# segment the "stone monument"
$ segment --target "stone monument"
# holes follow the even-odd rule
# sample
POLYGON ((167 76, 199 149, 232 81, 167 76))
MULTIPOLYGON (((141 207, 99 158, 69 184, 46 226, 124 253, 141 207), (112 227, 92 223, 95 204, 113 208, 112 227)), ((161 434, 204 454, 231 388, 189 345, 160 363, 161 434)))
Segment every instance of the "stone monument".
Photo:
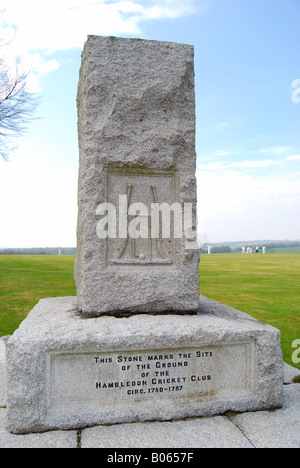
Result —
POLYGON ((90 36, 84 47, 78 91, 78 127, 80 156, 77 254, 75 272, 79 308, 85 316, 97 316, 103 314, 119 315, 123 313, 180 313, 197 312, 199 303, 199 250, 185 247, 195 233, 196 195, 195 110, 193 46, 162 42, 90 36), (106 231, 100 232, 106 207, 113 217, 106 231), (187 227, 184 221, 189 205, 194 209, 194 218, 187 227), (168 223, 169 232, 162 232, 168 223))
POLYGON ((196 240, 195 124, 193 48, 189 46, 162 42, 89 36, 83 52, 78 91, 78 118, 80 161, 78 200, 78 250, 75 269, 77 297, 42 299, 30 313, 7 343, 8 386, 8 414, 12 433, 38 432, 53 429, 75 429, 94 425, 153 420, 165 420, 221 414, 227 411, 251 411, 277 408, 282 406, 283 365, 279 331, 254 319, 243 313, 201 296, 199 305, 198 250, 196 240))

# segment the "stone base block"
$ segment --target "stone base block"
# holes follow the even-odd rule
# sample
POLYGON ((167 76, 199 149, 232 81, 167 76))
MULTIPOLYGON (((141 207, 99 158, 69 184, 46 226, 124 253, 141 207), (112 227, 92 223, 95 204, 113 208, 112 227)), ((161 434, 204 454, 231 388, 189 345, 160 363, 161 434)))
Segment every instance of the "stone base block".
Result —
POLYGON ((76 297, 42 299, 24 321, 7 343, 8 389, 8 414, 12 433, 42 432, 51 429, 74 429, 96 425, 155 420, 159 421, 222 414, 228 411, 242 412, 278 408, 282 406, 283 377, 283 364, 279 331, 254 319, 243 313, 201 296, 199 314, 192 316, 171 315, 167 316, 138 315, 127 318, 103 317, 85 319, 78 314, 76 297))

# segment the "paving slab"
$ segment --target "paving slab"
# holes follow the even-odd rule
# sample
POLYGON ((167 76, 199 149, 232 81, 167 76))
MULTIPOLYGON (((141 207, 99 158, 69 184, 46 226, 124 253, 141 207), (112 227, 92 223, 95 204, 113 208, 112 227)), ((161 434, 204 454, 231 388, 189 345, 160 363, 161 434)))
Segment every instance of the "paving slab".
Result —
POLYGON ((38 434, 16 435, 10 433, 7 426, 7 409, 0 409, 0 448, 77 448, 77 431, 55 431, 38 434))
POLYGON ((284 399, 283 408, 279 410, 245 413, 233 416, 231 419, 250 440, 258 448, 300 448, 300 384, 292 384, 284 386, 284 399))
POLYGON ((84 430, 81 436, 81 448, 228 448, 253 448, 251 444, 238 428, 225 416, 216 416, 208 418, 186 420, 182 421, 162 422, 137 423, 108 426, 99 426, 84 430))

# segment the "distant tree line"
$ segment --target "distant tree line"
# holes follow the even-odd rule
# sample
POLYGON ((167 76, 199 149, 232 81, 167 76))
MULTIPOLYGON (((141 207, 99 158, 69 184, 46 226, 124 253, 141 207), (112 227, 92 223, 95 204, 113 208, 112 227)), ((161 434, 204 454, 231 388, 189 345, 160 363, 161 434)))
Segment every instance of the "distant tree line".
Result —
MULTIPOLYGON (((0 255, 60 255, 76 255, 76 247, 47 247, 45 248, 6 248, 0 249, 0 255)), ((282 242, 273 242, 269 243, 267 242, 263 244, 269 249, 277 248, 300 247, 300 241, 284 241, 282 242)), ((211 246, 211 254, 227 253, 231 253, 236 250, 235 246, 232 250, 232 247, 224 245, 226 246, 211 246)), ((202 250, 203 253, 207 253, 207 243, 202 250)), ((256 245, 254 241, 253 245, 256 245)))
POLYGON ((76 253, 76 248, 70 247, 65 248, 53 247, 47 247, 45 248, 10 248, 0 249, 0 255, 61 255, 75 255, 76 253))
MULTIPOLYGON (((216 247, 211 247, 211 254, 227 253, 231 253, 232 251, 232 249, 228 246, 214 246, 216 247)), ((207 253, 208 250, 207 247, 203 249, 203 252, 207 253)))
POLYGON ((221 246, 217 247, 213 247, 211 248, 211 252, 212 254, 216 253, 214 254, 223 253, 231 253, 232 251, 230 247, 228 246, 221 246))
POLYGON ((300 247, 300 241, 291 241, 289 242, 282 242, 266 243, 265 245, 269 248, 281 248, 296 247, 300 247))
MULTIPOLYGON (((300 241, 283 241, 265 242, 261 241, 259 242, 255 241, 249 242, 250 241, 239 244, 234 244, 230 247, 225 245, 221 246, 211 246, 211 254, 228 253, 236 252, 241 250, 243 244, 245 247, 252 244, 252 248, 259 244, 260 248, 264 245, 268 249, 274 249, 283 248, 300 247, 300 241)), ((202 249, 202 253, 208 253, 208 247, 206 243, 202 249)))

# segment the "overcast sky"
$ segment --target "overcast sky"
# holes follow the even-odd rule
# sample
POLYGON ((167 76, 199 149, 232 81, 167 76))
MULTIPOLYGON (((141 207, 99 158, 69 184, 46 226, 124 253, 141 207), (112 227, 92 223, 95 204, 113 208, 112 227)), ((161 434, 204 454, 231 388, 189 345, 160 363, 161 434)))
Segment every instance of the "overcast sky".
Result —
POLYGON ((39 118, 30 125, 26 136, 18 139, 18 147, 12 154, 9 162, 0 161, 0 247, 61 246, 76 246, 77 184, 78 163, 76 97, 81 51, 88 34, 144 38, 192 44, 195 48, 197 134, 196 138, 199 224, 209 242, 243 240, 274 239, 300 239, 300 60, 299 56, 300 34, 300 0, 88 0, 2 0, 0 10, 5 10, 2 16, 1 35, 9 44, 3 53, 12 64, 16 55, 21 55, 24 64, 32 69, 29 84, 30 90, 40 94, 39 118))

